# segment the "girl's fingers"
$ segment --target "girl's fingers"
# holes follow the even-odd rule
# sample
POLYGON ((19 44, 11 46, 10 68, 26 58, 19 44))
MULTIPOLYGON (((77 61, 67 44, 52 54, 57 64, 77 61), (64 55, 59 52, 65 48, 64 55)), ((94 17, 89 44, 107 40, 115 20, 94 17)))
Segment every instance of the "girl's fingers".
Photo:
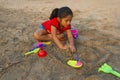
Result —
POLYGON ((75 52, 76 50, 74 46, 73 46, 69 48, 72 50, 70 51, 75 52))

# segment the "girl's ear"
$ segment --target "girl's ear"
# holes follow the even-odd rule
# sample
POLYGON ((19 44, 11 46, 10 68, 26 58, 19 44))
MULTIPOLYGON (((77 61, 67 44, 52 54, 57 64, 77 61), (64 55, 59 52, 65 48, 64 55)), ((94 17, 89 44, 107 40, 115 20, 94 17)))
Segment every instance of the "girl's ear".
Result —
POLYGON ((57 18, 60 23, 61 20, 58 16, 57 18))

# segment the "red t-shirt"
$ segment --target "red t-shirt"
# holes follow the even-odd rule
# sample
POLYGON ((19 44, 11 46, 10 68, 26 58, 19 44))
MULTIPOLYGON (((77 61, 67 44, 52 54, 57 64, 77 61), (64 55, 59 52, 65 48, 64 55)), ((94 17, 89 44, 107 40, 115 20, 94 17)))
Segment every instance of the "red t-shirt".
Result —
POLYGON ((48 33, 51 33, 51 25, 52 25, 57 28, 57 30, 61 33, 62 33, 67 30, 71 28, 71 25, 66 26, 61 29, 60 28, 59 23, 57 18, 52 18, 54 19, 48 20, 42 23, 43 27, 47 30, 48 33))

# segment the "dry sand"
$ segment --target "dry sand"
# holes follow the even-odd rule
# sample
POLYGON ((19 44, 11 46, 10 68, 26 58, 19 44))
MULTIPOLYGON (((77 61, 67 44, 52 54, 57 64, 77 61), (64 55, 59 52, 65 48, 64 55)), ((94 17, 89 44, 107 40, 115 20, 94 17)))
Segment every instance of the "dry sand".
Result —
POLYGON ((120 56, 120 34, 120 11, 119 6, 120 0, 58 0, 23 0, 0 0, 0 56, 0 80, 118 80, 120 79, 110 74, 98 73, 98 69, 103 63, 107 63, 113 67, 116 71, 120 72, 120 62, 119 64, 120 56), (42 59, 38 58, 35 54, 25 57, 24 54, 27 51, 32 48, 32 44, 36 42, 34 38, 33 37, 33 33, 37 28, 40 23, 48 18, 52 10, 57 7, 61 7, 64 6, 68 6, 72 9, 74 13, 74 17, 72 21, 72 25, 79 30, 79 37, 76 41, 75 39, 75 44, 78 50, 77 53, 78 53, 80 58, 84 65, 79 69, 75 69, 70 67, 66 64, 67 60, 71 59, 71 58, 75 59, 75 53, 72 57, 69 52, 58 49, 54 43, 44 48, 48 53, 47 57, 46 57, 42 59))

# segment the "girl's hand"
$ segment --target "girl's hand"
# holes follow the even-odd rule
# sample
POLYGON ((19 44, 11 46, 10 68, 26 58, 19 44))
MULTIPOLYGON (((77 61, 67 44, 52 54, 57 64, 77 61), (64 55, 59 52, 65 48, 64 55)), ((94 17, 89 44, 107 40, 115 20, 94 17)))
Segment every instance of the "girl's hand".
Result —
POLYGON ((63 46, 62 49, 69 49, 69 48, 68 44, 67 44, 63 46))
POLYGON ((71 52, 76 52, 76 49, 74 45, 70 45, 69 47, 71 52))

